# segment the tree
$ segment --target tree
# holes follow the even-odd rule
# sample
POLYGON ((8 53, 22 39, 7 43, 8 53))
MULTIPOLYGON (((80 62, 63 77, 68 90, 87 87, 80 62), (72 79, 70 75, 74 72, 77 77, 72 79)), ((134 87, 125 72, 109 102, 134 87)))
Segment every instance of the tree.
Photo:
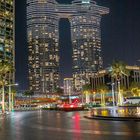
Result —
POLYGON ((16 89, 14 88, 12 88, 11 94, 12 98, 11 107, 12 111, 14 108, 14 100, 16 93, 16 89))
POLYGON ((82 88, 83 90, 84 91, 89 90, 93 89, 92 88, 90 84, 85 84, 85 86, 84 84, 82 88))
POLYGON ((129 70, 126 69, 126 64, 124 62, 120 61, 113 61, 112 65, 111 66, 111 77, 115 78, 116 80, 120 80, 121 79, 123 75, 128 76, 129 74, 129 70))
POLYGON ((24 93, 24 94, 26 97, 30 97, 34 95, 34 92, 31 90, 26 90, 24 93))
POLYGON ((11 67, 12 63, 11 65, 7 60, 3 60, 1 61, 0 62, 0 85, 2 89, 2 112, 5 112, 5 85, 7 85, 10 80, 8 78, 10 77, 9 73, 11 73, 12 69, 12 65, 11 67))
MULTIPOLYGON (((83 93, 86 97, 86 103, 89 103, 90 101, 90 96, 92 88, 90 84, 85 84, 84 86, 83 84, 82 90, 83 88, 83 93)), ((82 98, 83 98, 83 97, 82 96, 82 98)))
POLYGON ((129 89, 131 92, 133 96, 140 96, 140 84, 136 82, 132 82, 129 88, 129 89))
POLYGON ((123 103, 122 98, 123 98, 121 94, 120 85, 120 81, 123 75, 128 76, 129 76, 129 72, 126 68, 125 62, 124 64, 122 61, 114 61, 112 64, 110 73, 111 77, 115 79, 116 82, 117 80, 118 88, 118 104, 121 105, 122 105, 122 101, 123 103))
POLYGON ((123 97, 126 97, 127 95, 128 90, 125 86, 121 84, 120 87, 120 92, 123 97))
POLYGON ((31 98, 34 94, 35 93, 31 90, 26 90, 23 94, 27 97, 29 97, 30 107, 31 105, 31 98))
POLYGON ((109 90, 108 85, 107 87, 104 83, 103 85, 97 86, 97 92, 99 92, 101 96, 101 103, 104 107, 105 105, 105 94, 107 94, 109 90))
POLYGON ((136 87, 137 88, 132 88, 131 91, 134 97, 135 96, 140 96, 140 91, 139 93, 140 90, 136 87))
POLYGON ((65 92, 64 91, 62 88, 58 87, 55 89, 55 93, 59 95, 61 95, 65 92))

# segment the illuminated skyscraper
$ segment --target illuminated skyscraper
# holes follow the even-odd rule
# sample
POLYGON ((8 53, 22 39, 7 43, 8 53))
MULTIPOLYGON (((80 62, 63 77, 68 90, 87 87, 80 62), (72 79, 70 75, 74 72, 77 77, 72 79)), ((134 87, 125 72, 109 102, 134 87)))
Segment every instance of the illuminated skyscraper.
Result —
MULTIPOLYGON (((15 52, 14 31, 14 0, 0 0, 0 61, 5 60, 7 60, 11 65, 12 63, 14 68, 15 58, 15 52)), ((11 82, 15 81, 14 80, 14 75, 12 75, 11 78, 11 82)))
POLYGON ((106 14, 109 12, 108 8, 102 7, 97 5, 95 1, 91 0, 74 0, 73 3, 72 3, 77 10, 77 13, 72 15, 71 18, 71 33, 72 37, 73 55, 73 75, 75 88, 76 90, 80 90, 82 89, 82 85, 89 84, 89 78, 93 73, 98 71, 98 70, 102 69, 103 63, 101 51, 101 31, 100 24, 102 15, 106 14))
POLYGON ((27 0, 27 22, 29 57, 29 76, 30 90, 33 90, 39 93, 44 93, 53 92, 56 87, 59 86, 59 30, 58 32, 59 24, 59 18, 68 18, 71 25, 71 30, 73 53, 73 70, 74 86, 76 90, 80 90, 83 84, 89 83, 89 78, 93 72, 95 72, 102 68, 101 45, 101 37, 100 26, 101 16, 105 14, 109 13, 109 9, 104 7, 98 6, 95 1, 91 0, 75 0, 70 4, 60 4, 53 0, 27 0))
POLYGON ((27 22, 28 30, 28 38, 29 58, 29 78, 30 90, 32 90, 36 92, 37 93, 44 93, 53 92, 55 89, 59 84, 59 54, 58 39, 59 41, 58 24, 59 20, 57 15, 55 13, 55 8, 56 2, 52 0, 27 0, 27 16, 28 24, 27 22))

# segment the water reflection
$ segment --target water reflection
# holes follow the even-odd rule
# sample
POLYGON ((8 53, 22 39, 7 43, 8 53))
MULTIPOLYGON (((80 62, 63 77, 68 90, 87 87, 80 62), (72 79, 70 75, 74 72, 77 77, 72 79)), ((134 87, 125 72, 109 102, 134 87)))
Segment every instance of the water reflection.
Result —
MULTIPOLYGON (((0 132, 0 140, 45 140, 43 139, 50 140, 101 140, 105 139, 110 140, 114 139, 119 139, 128 140, 137 139, 140 135, 140 127, 139 123, 129 122, 114 122, 110 121, 110 122, 94 120, 86 119, 83 116, 87 115, 88 112, 68 112, 48 111, 44 111, 40 112, 37 111, 33 112, 16 112, 12 114, 11 114, 5 118, 0 119, 0 123, 1 127, 0 132), (135 136, 137 138, 132 138, 135 136)), ((105 110, 99 111, 101 112, 105 115, 107 115, 108 111, 104 109, 105 110)), ((98 113, 97 109, 95 113, 98 113)), ((113 113, 113 110, 110 111, 113 113)))
POLYGON ((75 132, 77 133, 74 133, 74 138, 76 138, 76 140, 81 140, 82 138, 81 139, 81 134, 80 121, 80 117, 79 113, 75 113, 73 117, 74 125, 74 130, 77 130, 75 132))
POLYGON ((134 117, 139 118, 140 116, 140 107, 113 107, 109 108, 100 108, 92 109, 91 114, 91 115, 98 116, 103 116, 118 117, 134 117))

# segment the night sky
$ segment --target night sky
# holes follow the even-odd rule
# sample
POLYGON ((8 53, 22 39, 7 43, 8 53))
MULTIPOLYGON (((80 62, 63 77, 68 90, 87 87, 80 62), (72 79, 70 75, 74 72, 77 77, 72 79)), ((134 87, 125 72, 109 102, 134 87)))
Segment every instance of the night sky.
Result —
MULTIPOLYGON (((102 19, 101 27, 102 31, 102 52, 104 63, 104 67, 109 66, 114 59, 121 60, 130 65, 140 65, 139 58, 140 60, 140 0, 97 0, 95 1, 99 4, 97 5, 105 6, 109 8, 110 8, 110 14, 104 16, 102 19)), ((16 0, 16 80, 19 84, 19 89, 28 89, 28 50, 27 46, 26 27, 26 0, 16 0)), ((60 22, 60 62, 61 80, 61 82, 64 77, 70 77, 72 74, 72 56, 71 58, 72 51, 70 34, 69 21, 66 19, 61 19, 60 22)), ((56 0, 60 3, 69 3, 72 1, 70 0, 56 0)))

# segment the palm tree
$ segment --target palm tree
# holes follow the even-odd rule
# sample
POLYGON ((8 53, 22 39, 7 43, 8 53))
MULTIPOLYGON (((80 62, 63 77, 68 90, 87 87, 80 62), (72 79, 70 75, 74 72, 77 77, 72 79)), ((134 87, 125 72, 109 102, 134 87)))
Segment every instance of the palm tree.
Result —
POLYGON ((14 108, 14 98, 16 94, 16 91, 13 87, 11 93, 12 99, 11 103, 10 107, 11 105, 11 110, 15 109, 14 108))
POLYGON ((5 85, 9 84, 8 83, 8 76, 11 70, 11 64, 7 63, 9 62, 5 60, 4 61, 0 61, 0 85, 2 89, 2 112, 5 112, 5 85))
POLYGON ((57 86, 54 90, 54 94, 55 100, 59 100, 62 95, 63 95, 64 91, 62 88, 58 87, 57 86))
POLYGON ((127 92, 128 90, 125 86, 121 85, 120 86, 120 93, 122 97, 122 98, 127 96, 127 92))
POLYGON ((136 82, 133 82, 133 84, 132 82, 129 88, 129 89, 131 92, 133 96, 140 96, 140 84, 136 82))
POLYGON ((139 90, 140 91, 137 86, 136 88, 132 88, 131 91, 134 97, 135 96, 140 96, 139 90))
MULTIPOLYGON (((85 84, 84 86, 83 84, 82 90, 83 88, 83 93, 86 97, 86 103, 89 103, 90 101, 90 96, 92 88, 90 84, 85 84)), ((82 97, 83 99, 83 96, 82 97)))
POLYGON ((63 95, 64 91, 62 88, 58 87, 56 89, 55 87, 54 93, 58 95, 63 95))
POLYGON ((27 98, 28 96, 30 100, 29 99, 30 103, 30 107, 31 105, 31 96, 35 95, 34 94, 34 92, 32 90, 28 90, 24 92, 24 94, 27 98))
POLYGON ((34 92, 30 90, 26 90, 24 93, 25 96, 29 97, 34 95, 34 92))
POLYGON ((111 68, 111 72, 110 73, 111 77, 115 79, 117 81, 118 87, 118 104, 121 105, 122 105, 123 100, 122 102, 122 96, 120 92, 121 91, 120 88, 120 81, 123 75, 128 76, 129 74, 129 72, 126 68, 126 66, 123 62, 119 61, 114 61, 112 64, 111 68))
POLYGON ((101 96, 101 103, 104 107, 106 103, 105 102, 105 94, 107 94, 109 90, 108 87, 108 85, 107 87, 104 83, 103 85, 97 86, 97 92, 99 92, 101 96))
POLYGON ((11 80, 12 74, 15 70, 13 66, 13 64, 8 64, 9 70, 8 75, 9 73, 9 78, 8 76, 9 80, 8 82, 9 90, 9 111, 13 110, 14 106, 13 108, 14 102, 14 95, 16 94, 16 90, 12 88, 12 92, 10 89, 11 87, 10 86, 14 85, 12 86, 17 85, 12 83, 11 84, 11 80))

